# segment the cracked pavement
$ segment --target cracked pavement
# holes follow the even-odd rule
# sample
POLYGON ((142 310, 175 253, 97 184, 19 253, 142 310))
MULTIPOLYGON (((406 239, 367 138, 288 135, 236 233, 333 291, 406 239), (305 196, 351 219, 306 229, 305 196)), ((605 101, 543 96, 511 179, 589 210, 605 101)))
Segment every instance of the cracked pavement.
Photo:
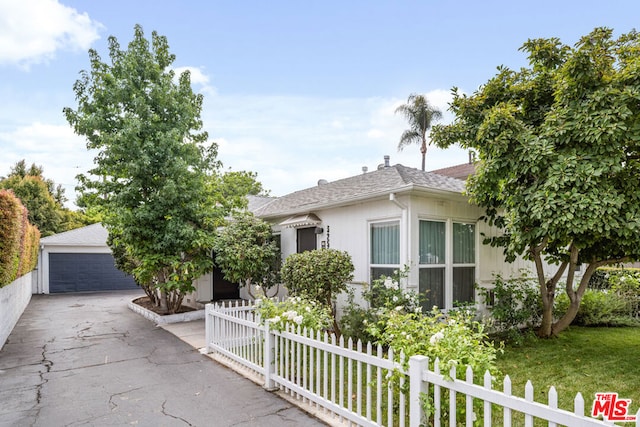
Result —
POLYGON ((33 295, 32 300, 0 352, 0 426, 223 426, 321 426, 326 425, 298 408, 205 356, 175 336, 128 309, 126 304, 141 292, 128 292, 51 295, 33 295))

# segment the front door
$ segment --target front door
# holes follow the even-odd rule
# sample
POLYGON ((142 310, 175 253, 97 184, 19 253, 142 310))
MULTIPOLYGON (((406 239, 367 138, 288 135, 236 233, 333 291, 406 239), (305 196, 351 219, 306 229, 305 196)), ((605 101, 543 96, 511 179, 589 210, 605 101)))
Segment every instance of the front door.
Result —
POLYGON ((213 254, 214 266, 212 275, 213 297, 213 301, 217 301, 231 299, 239 299, 239 284, 230 282, 224 278, 224 274, 220 268, 215 265, 215 254, 213 254))
POLYGON ((299 253, 316 249, 316 240, 315 227, 308 228, 297 228, 297 253, 299 253))

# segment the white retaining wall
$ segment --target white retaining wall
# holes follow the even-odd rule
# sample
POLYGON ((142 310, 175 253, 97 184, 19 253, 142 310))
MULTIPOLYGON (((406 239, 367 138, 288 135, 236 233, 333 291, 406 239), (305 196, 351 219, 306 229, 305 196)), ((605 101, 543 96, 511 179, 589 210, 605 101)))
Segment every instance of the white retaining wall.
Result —
POLYGON ((3 347, 9 335, 15 326, 30 301, 32 293, 32 276, 33 272, 30 272, 8 285, 0 288, 0 350, 3 347))

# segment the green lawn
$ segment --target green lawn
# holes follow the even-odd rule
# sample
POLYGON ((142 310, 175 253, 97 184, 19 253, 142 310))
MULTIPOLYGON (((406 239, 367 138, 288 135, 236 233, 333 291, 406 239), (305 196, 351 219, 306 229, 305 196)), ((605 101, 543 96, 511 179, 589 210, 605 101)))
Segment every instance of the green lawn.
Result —
MULTIPOLYGON (((506 347, 504 354, 498 358, 498 366, 502 373, 510 376, 513 386, 513 394, 522 397, 527 380, 531 380, 534 387, 536 402, 547 403, 547 394, 550 386, 555 386, 558 393, 558 403, 561 408, 573 411, 573 401, 576 394, 581 391, 585 401, 585 412, 590 412, 595 392, 617 392, 620 398, 632 399, 631 409, 632 413, 637 412, 640 402, 640 328, 602 328, 572 327, 554 339, 540 340, 518 347, 506 347)), ((501 383, 496 389, 502 389, 501 383)))

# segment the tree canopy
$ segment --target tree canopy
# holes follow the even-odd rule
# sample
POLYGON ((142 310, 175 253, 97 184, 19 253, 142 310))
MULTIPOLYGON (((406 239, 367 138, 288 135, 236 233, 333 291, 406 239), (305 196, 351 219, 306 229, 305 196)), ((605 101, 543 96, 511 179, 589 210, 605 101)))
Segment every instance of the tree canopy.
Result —
POLYGON ((640 191, 637 184, 640 170, 640 36, 635 30, 614 39, 612 29, 596 28, 573 46, 562 44, 558 38, 528 40, 520 49, 528 55, 529 67, 515 70, 500 66, 496 75, 471 95, 462 94, 454 87, 451 111, 456 115, 453 124, 434 126, 430 137, 438 146, 446 147, 456 143, 479 152, 478 172, 466 182, 471 201, 486 209, 486 222, 502 230, 502 234, 488 239, 488 243, 504 248, 505 258, 510 261, 521 254, 535 262, 544 311, 543 319, 539 334, 545 336, 555 335, 568 326, 574 318, 590 277, 597 267, 640 258, 640 191), (564 273, 566 280, 566 292, 571 302, 565 315, 554 322, 552 311, 556 286, 564 273), (543 262, 558 263, 558 271, 549 278, 543 262), (574 279, 580 265, 584 266, 581 279, 574 286, 574 279))
POLYGON ((58 233, 89 224, 91 220, 81 213, 71 211, 64 207, 65 198, 64 191, 61 185, 57 185, 51 180, 45 178, 43 168, 34 164, 29 167, 24 159, 14 165, 7 176, 0 179, 0 189, 11 189, 27 209, 29 222, 36 226, 43 237, 58 233))
POLYGON ((89 50, 90 70, 81 72, 74 86, 78 107, 64 110, 67 119, 77 133, 87 138, 87 148, 98 150, 94 168, 85 176, 80 176, 84 204, 100 207, 105 225, 109 231, 111 244, 126 255, 138 283, 156 287, 161 291, 160 305, 170 312, 179 308, 185 294, 194 290, 193 280, 212 268, 211 250, 215 231, 231 208, 223 198, 216 143, 209 142, 200 117, 204 97, 192 91, 188 70, 177 77, 171 67, 176 57, 170 53, 166 37, 153 32, 150 41, 145 38, 142 28, 138 24, 134 30, 134 38, 123 51, 114 36, 108 39, 110 63, 103 62, 96 50, 89 50))

